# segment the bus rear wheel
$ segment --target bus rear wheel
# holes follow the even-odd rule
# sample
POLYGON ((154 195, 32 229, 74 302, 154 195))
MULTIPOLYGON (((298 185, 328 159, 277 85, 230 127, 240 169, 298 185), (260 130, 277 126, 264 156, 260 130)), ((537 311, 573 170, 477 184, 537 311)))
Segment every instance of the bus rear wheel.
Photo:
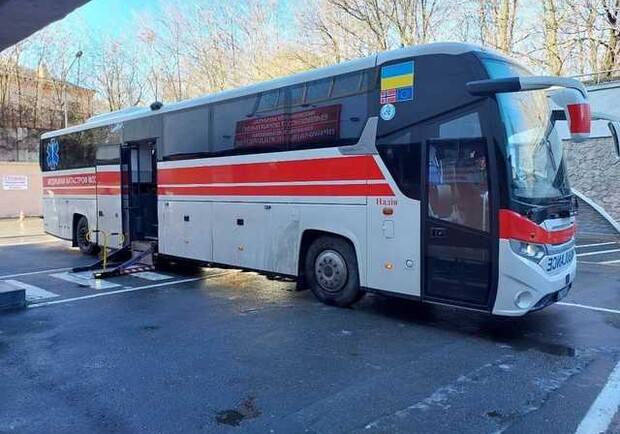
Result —
POLYGON ((344 307, 349 306, 361 299, 364 294, 360 287, 358 266, 354 248, 351 243, 339 237, 323 236, 314 241, 307 252, 305 270, 309 287, 317 299, 329 305, 344 307))
POLYGON ((88 236, 89 230, 88 225, 88 221, 86 217, 82 216, 78 221, 76 228, 76 244, 82 254, 89 255, 94 255, 96 252, 96 245, 90 241, 88 236))

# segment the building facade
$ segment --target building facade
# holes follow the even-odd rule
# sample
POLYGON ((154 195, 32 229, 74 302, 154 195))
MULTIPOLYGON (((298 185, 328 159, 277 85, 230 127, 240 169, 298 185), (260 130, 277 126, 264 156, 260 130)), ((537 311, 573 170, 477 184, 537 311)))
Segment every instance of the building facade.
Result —
POLYGON ((34 70, 7 63, 0 63, 0 218, 41 214, 41 183, 39 165, 39 137, 43 132, 64 127, 65 123, 72 125, 84 122, 93 112, 94 91, 68 82, 51 77, 44 67, 34 70))

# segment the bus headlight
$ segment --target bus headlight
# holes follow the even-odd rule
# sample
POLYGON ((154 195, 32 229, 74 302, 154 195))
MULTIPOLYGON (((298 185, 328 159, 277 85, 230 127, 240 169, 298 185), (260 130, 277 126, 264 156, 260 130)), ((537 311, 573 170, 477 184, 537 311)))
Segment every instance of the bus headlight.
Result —
POLYGON ((538 262, 546 255, 547 251, 545 245, 538 244, 525 242, 516 240, 510 240, 510 245, 513 251, 517 254, 533 261, 538 262))

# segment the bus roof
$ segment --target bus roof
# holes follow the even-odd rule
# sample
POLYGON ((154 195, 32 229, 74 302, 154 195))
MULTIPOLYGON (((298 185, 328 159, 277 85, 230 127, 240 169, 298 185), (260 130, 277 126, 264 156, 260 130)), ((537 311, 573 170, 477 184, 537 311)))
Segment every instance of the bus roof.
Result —
POLYGON ((434 54, 449 54, 456 55, 474 51, 494 52, 480 46, 471 44, 450 42, 417 45, 379 53, 368 57, 345 62, 270 80, 206 95, 191 99, 163 105, 159 110, 152 110, 148 107, 133 107, 117 111, 94 116, 82 124, 42 134, 41 138, 44 139, 98 127, 120 123, 131 120, 201 106, 207 104, 268 91, 284 87, 330 77, 369 68, 393 60, 416 56, 434 54))

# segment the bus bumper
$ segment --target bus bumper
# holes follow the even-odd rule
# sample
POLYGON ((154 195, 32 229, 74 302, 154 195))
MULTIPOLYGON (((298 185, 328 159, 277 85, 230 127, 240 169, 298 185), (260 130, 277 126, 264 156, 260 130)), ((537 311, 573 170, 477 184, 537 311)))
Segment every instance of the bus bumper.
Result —
MULTIPOLYGON (((545 263, 547 257, 542 258, 538 263, 519 255, 513 251, 508 240, 501 239, 499 245, 499 270, 497 294, 492 313, 497 315, 510 316, 521 316, 528 312, 541 309, 563 298, 569 291, 576 274, 576 255, 569 264, 551 273, 547 272, 541 265, 545 263)), ((567 249, 574 249, 574 245, 570 243, 567 249)))

